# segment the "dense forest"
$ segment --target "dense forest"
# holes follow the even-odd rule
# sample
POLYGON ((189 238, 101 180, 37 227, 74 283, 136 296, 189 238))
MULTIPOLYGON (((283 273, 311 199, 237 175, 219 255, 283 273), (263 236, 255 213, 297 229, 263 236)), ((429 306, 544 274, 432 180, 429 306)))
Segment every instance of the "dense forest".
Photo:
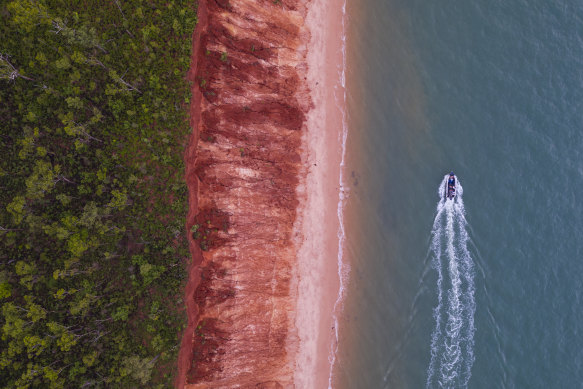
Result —
POLYGON ((186 274, 187 243, 185 238, 186 190, 184 179, 183 152, 189 133, 187 110, 190 95, 186 75, 190 62, 191 37, 196 21, 195 2, 179 0, 91 0, 69 1, 20 0, 0 2, 0 318, 0 387, 11 388, 172 387, 180 332, 186 324, 182 295, 186 274))

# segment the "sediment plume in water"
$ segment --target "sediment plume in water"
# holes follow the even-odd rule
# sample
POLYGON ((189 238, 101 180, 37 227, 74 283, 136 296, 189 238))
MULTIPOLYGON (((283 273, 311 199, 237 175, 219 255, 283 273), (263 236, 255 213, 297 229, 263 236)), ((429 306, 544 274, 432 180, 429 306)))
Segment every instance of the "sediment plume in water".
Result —
POLYGON ((446 175, 440 185, 438 191, 440 199, 437 205, 437 214, 433 223, 431 244, 432 266, 437 272, 437 305, 434 310, 435 327, 432 335, 431 356, 426 386, 428 388, 438 387, 451 388, 467 387, 471 374, 471 370, 474 360, 474 315, 475 311, 474 286, 474 264, 468 247, 469 239, 463 199, 463 187, 456 176, 457 196, 453 199, 446 199, 445 194, 448 175, 446 175))

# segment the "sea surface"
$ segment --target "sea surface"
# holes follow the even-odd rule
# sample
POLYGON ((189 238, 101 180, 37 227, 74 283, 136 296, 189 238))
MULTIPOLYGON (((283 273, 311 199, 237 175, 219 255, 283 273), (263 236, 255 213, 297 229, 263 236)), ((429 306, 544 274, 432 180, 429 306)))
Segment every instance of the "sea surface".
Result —
POLYGON ((339 346, 334 366, 332 388, 583 388, 583 131, 583 1, 501 0, 444 1, 410 0, 363 0, 347 3, 347 51, 346 78, 348 131, 345 178, 346 190, 344 255, 350 265, 339 325, 339 346), (464 188, 456 203, 447 203, 438 194, 446 174, 453 169, 464 188))

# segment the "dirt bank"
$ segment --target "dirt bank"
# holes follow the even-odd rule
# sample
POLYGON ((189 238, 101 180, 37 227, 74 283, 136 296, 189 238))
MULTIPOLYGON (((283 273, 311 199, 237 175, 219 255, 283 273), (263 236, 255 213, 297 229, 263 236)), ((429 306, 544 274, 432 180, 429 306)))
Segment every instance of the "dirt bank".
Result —
MULTIPOLYGON (((308 50, 312 34, 306 23, 307 0, 240 0, 236 2, 200 0, 199 5, 199 23, 195 32, 191 76, 194 85, 191 112, 193 135, 185 156, 190 208, 187 223, 193 260, 185 295, 189 320, 181 345, 177 386, 181 388, 242 387, 275 388, 295 386, 297 363, 312 364, 301 368, 308 374, 314 373, 316 359, 327 360, 325 343, 330 339, 326 329, 317 346, 311 346, 302 353, 308 358, 297 359, 304 344, 312 344, 322 328, 328 328, 335 293, 323 293, 322 274, 309 276, 309 256, 319 249, 315 239, 324 239, 321 251, 330 255, 315 254, 314 260, 328 262, 315 267, 316 271, 334 275, 337 250, 335 211, 337 199, 337 169, 323 170, 337 162, 336 157, 322 152, 307 143, 317 141, 318 147, 337 149, 337 135, 309 135, 308 123, 315 121, 313 100, 308 79, 315 79, 308 71, 308 50), (315 231, 298 224, 304 221, 324 226, 315 231), (310 292, 299 299, 298 285, 310 292), (298 301, 309 309, 298 312, 298 301), (315 184, 319 188, 315 193, 309 190, 315 184), (329 204, 321 198, 331 196, 329 204), (296 323, 301 315, 304 324, 296 323), (298 215, 308 209, 309 215, 298 215), (314 210, 323 207, 322 213, 314 210)), ((326 131, 325 126, 313 126, 313 131, 326 131)))

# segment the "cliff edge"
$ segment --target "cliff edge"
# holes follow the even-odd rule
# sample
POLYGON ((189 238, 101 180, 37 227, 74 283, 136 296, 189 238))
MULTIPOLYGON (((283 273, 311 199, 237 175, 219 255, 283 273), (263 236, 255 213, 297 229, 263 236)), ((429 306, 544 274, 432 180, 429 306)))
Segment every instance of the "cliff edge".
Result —
POLYGON ((306 45, 310 36, 304 25, 306 6, 302 1, 200 0, 199 5, 199 20, 193 43, 193 64, 190 75, 193 86, 191 113, 193 134, 185 156, 190 208, 187 220, 192 261, 185 297, 190 323, 184 334, 179 360, 178 388, 245 387, 275 388, 292 386, 297 338, 294 327, 297 287, 295 269, 297 252, 294 242, 294 224, 299 203, 297 188, 305 169, 302 165, 302 135, 306 128, 306 116, 311 106, 307 85, 306 45))

